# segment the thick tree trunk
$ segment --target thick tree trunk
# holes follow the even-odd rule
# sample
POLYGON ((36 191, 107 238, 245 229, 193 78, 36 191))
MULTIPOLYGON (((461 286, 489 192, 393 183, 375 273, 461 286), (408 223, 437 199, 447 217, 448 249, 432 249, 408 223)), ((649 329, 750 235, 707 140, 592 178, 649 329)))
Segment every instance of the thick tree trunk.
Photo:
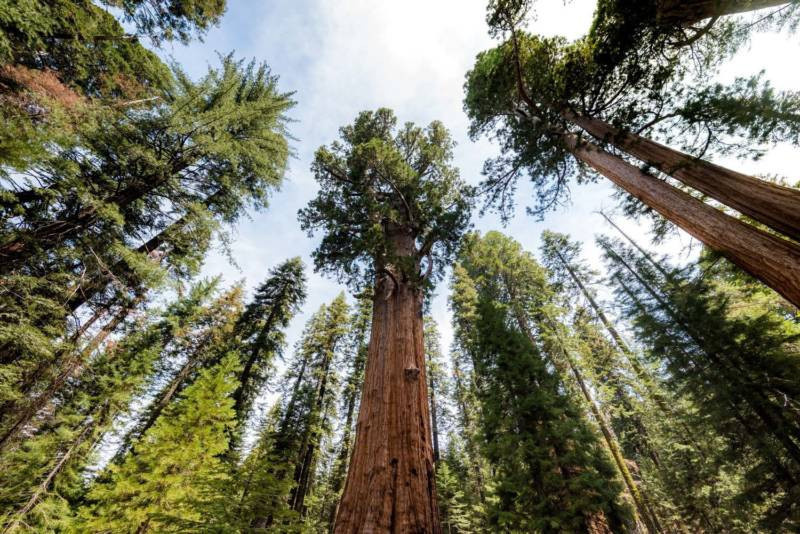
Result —
POLYGON ((54 397, 69 380, 80 375, 88 358, 94 353, 107 338, 128 316, 144 299, 144 294, 140 294, 130 303, 122 307, 115 315, 92 339, 85 348, 77 352, 63 364, 61 370, 44 391, 30 401, 28 405, 21 409, 17 418, 10 428, 0 435, 0 452, 13 441, 26 427, 40 410, 51 401, 54 397))
MULTIPOLYGON (((399 273, 395 277, 383 276, 378 280, 373 301, 373 320, 354 450, 334 529, 337 534, 368 533, 410 533, 441 534, 435 488, 424 352, 421 291, 399 273)), ((396 238, 395 249, 399 254, 412 255, 414 248, 413 238, 409 235, 396 238)))
POLYGON ((786 187, 737 172, 694 157, 633 133, 624 132, 601 120, 582 116, 564 111, 563 116, 598 139, 608 143, 681 182, 790 238, 800 241, 800 189, 786 187))
POLYGON ((789 0, 659 0, 658 5, 657 18, 659 24, 672 24, 682 26, 689 26, 708 18, 735 14, 788 4, 789 0))
POLYGON ((800 306, 800 245, 776 237, 726 214, 663 181, 658 179, 591 143, 579 141, 575 135, 565 134, 563 140, 570 151, 579 159, 678 226, 711 248, 723 254, 731 261, 778 292, 794 305, 800 306))

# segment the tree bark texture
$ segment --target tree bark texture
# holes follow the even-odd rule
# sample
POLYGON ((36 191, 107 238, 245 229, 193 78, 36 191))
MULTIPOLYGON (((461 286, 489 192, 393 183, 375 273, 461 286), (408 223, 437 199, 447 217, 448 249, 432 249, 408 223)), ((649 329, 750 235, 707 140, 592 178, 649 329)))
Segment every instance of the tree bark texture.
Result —
POLYGON ((689 155, 633 133, 624 132, 601 120, 577 115, 571 112, 564 112, 565 118, 600 140, 608 143, 704 194, 790 238, 800 241, 800 190, 783 186, 740 173, 689 155))
POLYGON ((659 0, 658 5, 658 24, 673 24, 681 26, 689 26, 708 18, 729 15, 784 5, 790 2, 786 0, 659 0))
POLYGON ((770 234, 737 219, 648 174, 620 158, 609 153, 592 143, 579 141, 575 135, 565 134, 563 138, 567 147, 579 159, 706 245, 724 255, 731 261, 779 293, 796 306, 800 306, 800 246, 770 234))
MULTIPOLYGON (((434 471, 423 339, 422 302, 421 291, 399 273, 395 276, 379 276, 373 302, 373 320, 353 454, 334 529, 337 534, 364 533, 397 533, 440 534, 434 478, 434 471)), ((410 255, 414 245, 412 236, 398 238, 396 250, 410 255)))

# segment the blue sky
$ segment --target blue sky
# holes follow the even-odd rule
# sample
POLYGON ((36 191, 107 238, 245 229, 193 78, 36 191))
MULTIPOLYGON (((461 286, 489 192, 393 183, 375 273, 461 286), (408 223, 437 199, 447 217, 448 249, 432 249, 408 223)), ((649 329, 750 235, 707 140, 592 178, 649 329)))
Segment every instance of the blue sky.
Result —
MULTIPOLYGON (((229 0, 228 11, 218 27, 211 30, 203 42, 193 42, 187 46, 167 45, 160 53, 179 62, 190 75, 198 76, 217 61, 217 52, 266 61, 280 77, 282 89, 296 92, 297 107, 291 112, 295 155, 283 189, 275 195, 268 210, 253 214, 234 229, 232 251, 238 267, 232 266, 224 256, 216 252, 207 260, 204 275, 223 274, 227 284, 244 278, 248 290, 260 282, 271 267, 292 256, 301 256, 309 269, 309 297, 303 311, 292 323, 288 337, 291 349, 310 313, 344 289, 332 280, 313 273, 310 254, 317 242, 301 232, 295 213, 315 195, 316 185, 308 168, 316 148, 337 138, 337 128, 352 121, 359 111, 385 106, 393 108, 400 120, 426 124, 432 120, 442 120, 458 142, 454 162, 467 182, 478 183, 482 161, 496 153, 489 141, 474 143, 467 138, 467 121, 462 110, 462 88, 464 76, 478 52, 492 46, 484 22, 485 0, 338 0, 229 0)), ((586 257, 597 264, 599 255, 593 244, 595 233, 612 231, 594 211, 614 206, 611 185, 604 183, 573 187, 572 203, 538 222, 524 213, 530 190, 522 185, 517 215, 504 229, 495 215, 473 219, 478 230, 502 229, 532 251, 538 247, 538 236, 544 228, 567 233, 584 242, 586 257)), ((723 80, 764 70, 778 88, 796 89, 800 84, 797 60, 800 55, 799 37, 769 34, 758 37, 719 74, 723 80)), ((538 19, 531 23, 531 32, 576 38, 588 30, 595 1, 589 0, 540 0, 537 4, 538 19)), ((759 162, 723 161, 748 173, 776 173, 798 178, 796 149, 779 146, 759 162)), ((441 328, 445 348, 451 338, 446 302, 447 286, 440 285, 432 310, 441 328)), ((659 250, 677 252, 691 241, 683 233, 659 250)), ((645 241, 644 230, 625 220, 625 230, 645 241)))

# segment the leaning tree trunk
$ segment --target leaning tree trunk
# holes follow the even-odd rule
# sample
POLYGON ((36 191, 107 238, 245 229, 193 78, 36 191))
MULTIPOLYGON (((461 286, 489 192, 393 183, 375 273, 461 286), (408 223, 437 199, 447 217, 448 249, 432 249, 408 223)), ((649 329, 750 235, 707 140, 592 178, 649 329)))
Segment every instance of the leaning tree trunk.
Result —
POLYGON ((681 182, 790 238, 800 241, 800 189, 783 186, 740 173, 689 155, 633 133, 623 131, 599 119, 581 116, 568 111, 561 113, 565 118, 600 140, 608 143, 681 182))
MULTIPOLYGON (((337 534, 362 533, 413 533, 441 534, 435 488, 424 352, 421 290, 399 272, 378 278, 373 299, 373 320, 354 450, 334 529, 337 534)), ((408 256, 414 254, 413 236, 406 234, 394 236, 395 250, 408 256)))
POLYGON ((662 0, 658 1, 657 15, 658 23, 662 25, 669 24, 681 26, 690 26, 707 18, 718 17, 784 5, 790 3, 788 0, 662 0))
POLYGON ((662 531, 657 517, 653 514, 633 478, 627 465, 627 461, 624 457, 620 446, 614 433, 604 415, 593 398, 576 363, 564 348, 563 354, 574 377, 600 429, 610 453, 631 496, 639 516, 644 522, 648 532, 654 534, 662 531))
POLYGON ((770 234, 737 219, 648 174, 620 158, 605 151, 593 143, 578 140, 574 135, 564 134, 562 138, 567 148, 579 159, 706 245, 724 255, 731 261, 779 293, 796 306, 800 306, 800 246, 770 234))

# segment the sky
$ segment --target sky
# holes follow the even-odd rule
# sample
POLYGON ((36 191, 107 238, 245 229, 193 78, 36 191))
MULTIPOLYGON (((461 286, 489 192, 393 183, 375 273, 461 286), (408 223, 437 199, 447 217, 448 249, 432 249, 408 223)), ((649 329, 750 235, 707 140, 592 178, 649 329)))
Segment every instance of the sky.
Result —
MULTIPOLYGON (((266 277, 269 269, 290 257, 301 256, 306 265, 309 284, 307 302, 287 332, 289 351, 297 340, 306 320, 322 303, 331 301, 344 287, 314 272, 310 255, 320 238, 309 238, 300 228, 295 215, 316 193, 317 186, 309 169, 315 149, 338 138, 338 127, 350 123, 360 111, 384 107, 393 108, 399 120, 425 124, 437 119, 443 122, 457 142, 454 161, 467 183, 478 184, 483 161, 496 154, 496 149, 487 139, 472 143, 467 136, 468 121, 462 109, 464 75, 473 63, 477 53, 494 45, 485 28, 485 0, 337 0, 228 0, 228 10, 218 27, 209 31, 202 42, 195 41, 187 45, 167 44, 159 53, 179 63, 191 76, 200 77, 209 66, 218 64, 217 56, 233 51, 236 57, 265 61, 280 78, 281 90, 294 91, 297 106, 290 112, 294 154, 283 188, 273 196, 270 207, 241 221, 233 230, 232 253, 236 266, 218 251, 211 254, 202 273, 207 276, 222 274, 226 284, 243 279, 249 291, 266 277)), ((572 201, 540 222, 524 213, 531 192, 521 182, 516 216, 504 228, 496 215, 473 216, 474 228, 483 232, 494 229, 504 231, 535 253, 543 229, 567 233, 584 243, 584 256, 600 268, 599 253, 593 243, 595 234, 614 232, 595 212, 601 208, 611 209, 615 205, 610 184, 604 181, 572 188, 572 201)), ((724 81, 763 70, 778 89, 800 88, 800 69, 796 68, 800 51, 800 38, 796 35, 757 34, 751 44, 720 70, 719 78, 724 81)), ((528 29, 535 33, 578 38, 589 29, 595 2, 591 0, 540 0, 536 5, 537 16, 528 29)), ((777 147, 758 162, 731 160, 721 162, 752 174, 781 174, 798 179, 797 148, 777 147)), ((446 280, 438 287, 431 311, 439 325, 445 350, 451 341, 446 280)), ((618 224, 643 243, 647 241, 645 228, 617 216, 618 224)), ((679 253, 691 240, 681 233, 657 250, 679 253)))

